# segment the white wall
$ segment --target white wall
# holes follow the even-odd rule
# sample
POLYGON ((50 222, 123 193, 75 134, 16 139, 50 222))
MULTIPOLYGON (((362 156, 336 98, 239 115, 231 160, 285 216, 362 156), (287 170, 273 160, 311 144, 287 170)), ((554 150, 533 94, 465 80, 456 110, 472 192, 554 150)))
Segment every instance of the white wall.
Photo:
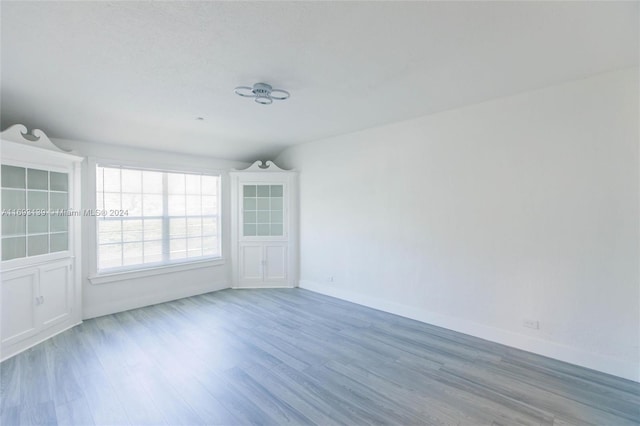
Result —
POLYGON ((639 206, 638 69, 628 69, 450 111, 289 148, 276 160, 279 165, 300 170, 301 200, 301 286, 310 289, 627 378, 640 380, 639 206), (540 321, 539 331, 522 327, 524 318, 540 321))
MULTIPOLYGON (((91 273, 91 260, 96 258, 96 247, 91 235, 95 235, 95 228, 90 217, 83 217, 83 244, 82 248, 83 260, 82 270, 83 284, 83 318, 85 319, 221 289, 230 287, 231 268, 229 230, 229 181, 227 171, 232 168, 246 168, 246 163, 196 156, 183 155, 167 152, 130 148, 119 146, 54 139, 55 144, 64 149, 72 149, 80 155, 105 160, 116 160, 139 164, 140 166, 165 167, 176 170, 198 169, 222 172, 222 249, 225 260, 224 264, 196 269, 99 284, 92 284, 88 278, 91 273)), ((83 209, 95 209, 91 202, 95 193, 95 168, 89 167, 86 159, 83 164, 83 209)))

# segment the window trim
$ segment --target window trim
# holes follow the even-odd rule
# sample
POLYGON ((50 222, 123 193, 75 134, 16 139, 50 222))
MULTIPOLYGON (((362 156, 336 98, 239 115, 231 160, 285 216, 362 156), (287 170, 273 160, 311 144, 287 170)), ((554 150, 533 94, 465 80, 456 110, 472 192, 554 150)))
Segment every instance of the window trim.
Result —
POLYGON ((124 270, 120 270, 93 275, 88 277, 90 283, 98 285, 127 280, 143 278, 153 276, 192 270, 218 266, 224 265, 226 261, 223 257, 211 259, 204 259, 200 258, 196 260, 177 263, 167 264, 143 268, 139 268, 124 270))
POLYGON ((180 260, 170 263, 150 265, 133 265, 129 268, 104 270, 102 273, 98 269, 98 217, 87 217, 89 224, 86 243, 95 251, 89 258, 89 274, 87 278, 91 284, 102 284, 162 274, 223 265, 226 263, 225 253, 226 251, 224 230, 228 220, 224 213, 227 200, 223 190, 228 178, 227 174, 218 168, 195 167, 184 165, 176 165, 159 162, 151 164, 143 162, 127 160, 115 160, 111 158, 87 157, 87 183, 84 195, 88 209, 95 209, 97 205, 96 174, 97 166, 108 167, 116 167, 163 172, 205 174, 218 177, 218 239, 220 247, 219 256, 212 258, 199 258, 180 260))

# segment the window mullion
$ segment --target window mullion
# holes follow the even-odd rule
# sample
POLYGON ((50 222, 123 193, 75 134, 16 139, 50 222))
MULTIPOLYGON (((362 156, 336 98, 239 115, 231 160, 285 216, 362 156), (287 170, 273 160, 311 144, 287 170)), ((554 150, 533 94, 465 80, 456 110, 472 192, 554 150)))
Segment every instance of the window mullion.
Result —
POLYGON ((167 263, 170 259, 170 255, 169 253, 170 247, 170 242, 169 238, 170 232, 170 224, 168 211, 169 207, 168 196, 168 175, 165 171, 163 174, 163 210, 162 233, 162 244, 163 262, 167 263))

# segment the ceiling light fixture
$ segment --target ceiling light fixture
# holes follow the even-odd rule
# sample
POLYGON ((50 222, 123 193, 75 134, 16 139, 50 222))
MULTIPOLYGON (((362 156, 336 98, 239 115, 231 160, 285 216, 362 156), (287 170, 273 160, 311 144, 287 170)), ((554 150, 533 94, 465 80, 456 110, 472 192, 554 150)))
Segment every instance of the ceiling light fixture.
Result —
POLYGON ((253 87, 243 86, 236 87, 234 91, 236 94, 243 97, 254 98, 255 102, 260 104, 267 105, 271 104, 275 100, 284 100, 290 97, 289 92, 281 89, 273 89, 271 85, 264 83, 255 83, 253 87))

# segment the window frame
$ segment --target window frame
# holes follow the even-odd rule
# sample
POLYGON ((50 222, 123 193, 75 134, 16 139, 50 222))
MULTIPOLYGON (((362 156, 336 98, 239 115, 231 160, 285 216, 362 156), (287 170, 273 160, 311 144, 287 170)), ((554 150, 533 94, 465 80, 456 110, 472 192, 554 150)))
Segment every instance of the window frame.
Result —
POLYGON ((200 174, 218 177, 217 200, 217 230, 218 256, 210 257, 187 258, 165 263, 141 264, 98 270, 99 243, 98 238, 98 218, 94 216, 87 217, 90 227, 88 234, 88 243, 95 251, 94 255, 89 258, 90 268, 89 281, 93 284, 102 284, 127 279, 144 278, 142 277, 221 265, 225 263, 224 248, 224 232, 225 220, 223 208, 225 204, 223 189, 226 177, 219 169, 214 169, 156 163, 152 165, 134 161, 106 159, 88 157, 88 164, 87 188, 85 193, 88 209, 97 209, 97 167, 109 167, 170 173, 193 174, 200 174))

